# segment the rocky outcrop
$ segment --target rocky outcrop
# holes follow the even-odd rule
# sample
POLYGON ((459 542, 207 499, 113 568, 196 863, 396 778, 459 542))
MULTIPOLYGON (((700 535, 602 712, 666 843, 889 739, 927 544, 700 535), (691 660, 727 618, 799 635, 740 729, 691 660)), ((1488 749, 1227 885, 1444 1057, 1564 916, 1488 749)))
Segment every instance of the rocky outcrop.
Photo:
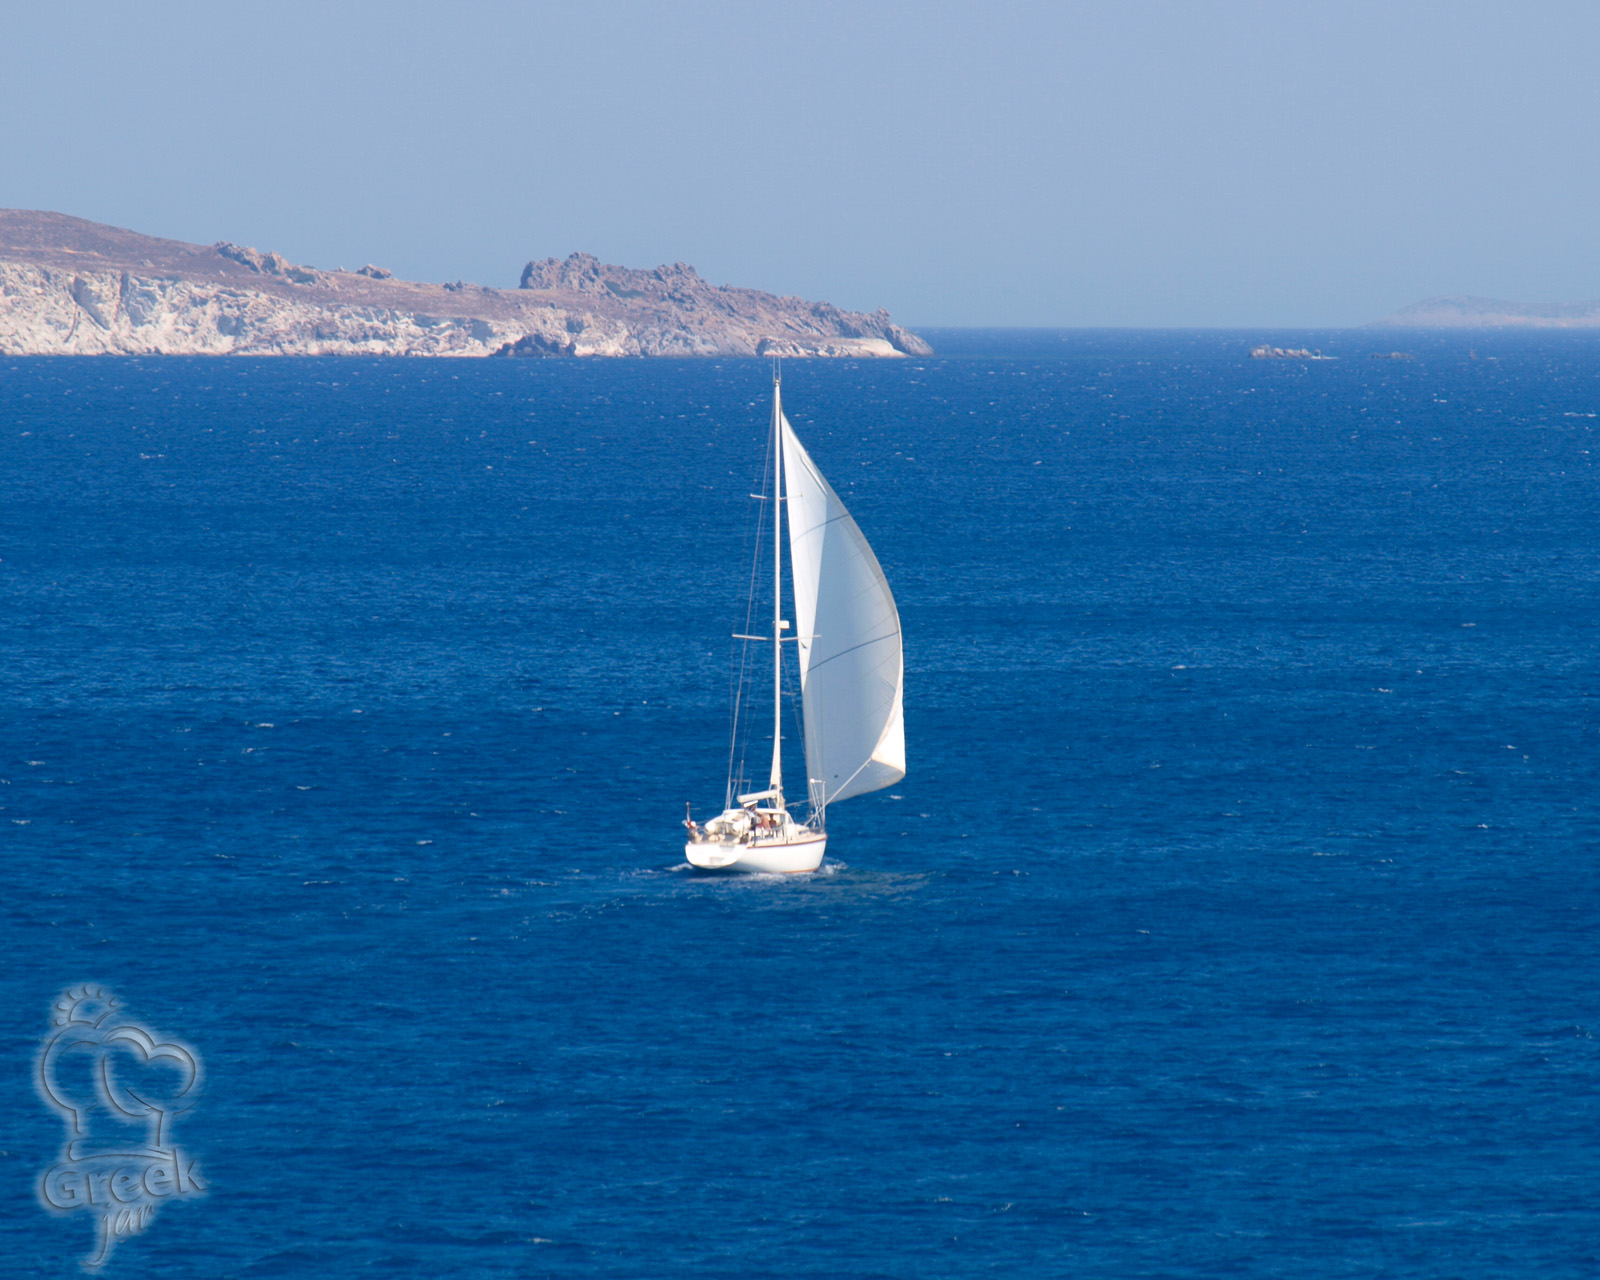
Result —
POLYGON ((219 242, 213 247, 220 256, 243 265, 255 273, 278 276, 295 284, 311 285, 323 282, 323 274, 311 268, 302 267, 291 263, 276 253, 263 253, 252 248, 235 245, 229 242, 219 242))
POLYGON ((1321 351, 1304 348, 1282 348, 1264 344, 1251 348, 1250 357, 1257 359, 1281 359, 1322 360, 1331 358, 1322 356, 1321 351))
POLYGON ((562 297, 580 296, 591 313, 626 324, 628 354, 663 355, 710 354, 873 357, 932 354, 931 348, 914 334, 894 324, 886 311, 853 314, 833 306, 739 287, 711 285, 685 262, 643 271, 602 263, 591 254, 575 253, 566 258, 528 262, 521 275, 520 290, 559 306, 562 297))
POLYGON ((763 355, 872 358, 932 354, 922 339, 892 323, 886 312, 852 313, 821 303, 704 282, 692 266, 680 263, 647 271, 607 265, 587 253, 527 264, 517 290, 500 290, 459 281, 437 285, 403 281, 371 263, 354 272, 307 267, 280 255, 224 241, 208 247, 164 240, 56 214, 0 210, 0 352, 12 354, 361 354, 565 357, 763 355))
POLYGON ((1414 304, 1373 323, 1370 327, 1486 329, 1495 328, 1600 328, 1600 301, 1571 304, 1526 304, 1474 297, 1437 297, 1414 304))
POLYGON ((523 336, 514 342, 507 342, 491 354, 498 357, 514 356, 519 357, 568 357, 576 355, 576 345, 570 340, 563 340, 539 334, 523 336))

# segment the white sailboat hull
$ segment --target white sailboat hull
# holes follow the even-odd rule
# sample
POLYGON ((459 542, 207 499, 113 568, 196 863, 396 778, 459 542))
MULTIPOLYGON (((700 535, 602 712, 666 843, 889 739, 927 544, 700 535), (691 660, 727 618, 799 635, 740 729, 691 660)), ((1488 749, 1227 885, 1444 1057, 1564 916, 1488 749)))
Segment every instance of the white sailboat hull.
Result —
POLYGON ((685 857, 692 866, 704 870, 793 874, 815 871, 822 864, 826 846, 826 835, 817 835, 800 840, 745 843, 733 841, 691 841, 685 845, 685 857))

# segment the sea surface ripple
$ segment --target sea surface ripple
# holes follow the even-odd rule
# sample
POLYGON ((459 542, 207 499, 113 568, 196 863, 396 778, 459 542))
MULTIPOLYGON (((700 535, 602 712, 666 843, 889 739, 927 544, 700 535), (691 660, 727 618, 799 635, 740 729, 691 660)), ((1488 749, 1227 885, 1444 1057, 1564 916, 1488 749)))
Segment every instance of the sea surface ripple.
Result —
POLYGON ((784 400, 797 430, 871 539, 898 597, 906 640, 908 778, 831 812, 828 872, 796 880, 695 878, 681 864, 683 804, 704 816, 722 800, 730 632, 742 623, 752 491, 759 490, 770 373, 759 361, 0 359, 0 1081, 0 1258, 8 1278, 68 1276, 90 1243, 84 1214, 52 1219, 34 1201, 63 1133, 29 1082, 54 997, 69 984, 98 980, 204 1058, 205 1096, 179 1124, 211 1187, 118 1247, 107 1275, 188 1277, 1593 1276, 1600 1251, 1597 764, 1600 760, 1600 349, 1572 336, 1405 337, 1414 360, 1377 360, 1396 334, 1277 334, 1339 360, 1249 360, 1256 334, 942 332, 937 359, 787 364, 784 400))

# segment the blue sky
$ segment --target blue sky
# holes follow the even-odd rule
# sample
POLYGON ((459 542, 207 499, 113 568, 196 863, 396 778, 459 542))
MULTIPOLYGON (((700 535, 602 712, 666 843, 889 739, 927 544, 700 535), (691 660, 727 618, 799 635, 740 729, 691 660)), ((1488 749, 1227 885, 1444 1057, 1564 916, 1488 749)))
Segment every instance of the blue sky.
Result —
POLYGON ((884 305, 910 325, 1332 326, 1362 323, 1429 295, 1464 293, 1540 302, 1600 298, 1600 96, 1594 89, 1600 6, 1565 3, 998 3, 368 4, 4 4, 0 18, 0 206, 52 209, 189 241, 234 239, 322 267, 378 262, 407 277, 513 286, 525 260, 583 249, 631 266, 690 261, 708 278, 869 308, 884 305))

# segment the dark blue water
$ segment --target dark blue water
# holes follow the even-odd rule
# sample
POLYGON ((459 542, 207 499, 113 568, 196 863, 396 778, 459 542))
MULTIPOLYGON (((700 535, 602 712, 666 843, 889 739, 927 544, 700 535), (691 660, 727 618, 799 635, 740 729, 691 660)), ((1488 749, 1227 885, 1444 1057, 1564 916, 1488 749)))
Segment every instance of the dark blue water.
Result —
POLYGON ((830 812, 830 873, 791 881, 695 879, 680 866, 683 803, 704 814, 722 799, 729 630, 741 622, 748 510, 759 476, 769 375, 761 363, 18 359, 0 362, 0 1081, 0 1272, 67 1277, 91 1242, 87 1217, 46 1215, 33 1190, 64 1139, 29 1076, 58 991, 94 979, 204 1058, 205 1095, 178 1128, 211 1183, 204 1201, 170 1206, 112 1257, 112 1276, 1592 1276, 1600 1249, 1600 991, 1599 680, 1600 348, 1578 339, 1280 334, 1344 357, 1318 363, 1250 361, 1251 334, 938 334, 939 359, 788 366, 789 415, 873 542, 899 599, 907 647, 907 780, 830 812), (1407 343, 1414 361, 1366 358, 1407 343))

